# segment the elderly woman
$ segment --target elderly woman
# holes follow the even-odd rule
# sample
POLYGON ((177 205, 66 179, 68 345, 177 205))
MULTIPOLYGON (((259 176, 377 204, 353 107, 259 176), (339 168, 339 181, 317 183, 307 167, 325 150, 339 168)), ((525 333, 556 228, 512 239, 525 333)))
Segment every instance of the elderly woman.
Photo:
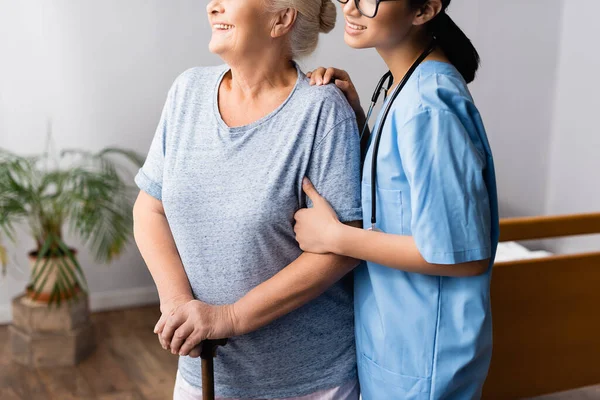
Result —
POLYGON ((190 69, 179 77, 171 89, 146 161, 135 180, 141 190, 134 209, 136 242, 158 288, 162 315, 155 328, 163 347, 180 356, 174 399, 201 399, 201 368, 198 345, 205 339, 232 338, 215 361, 216 396, 220 398, 267 399, 358 399, 351 289, 344 277, 358 264, 355 260, 331 254, 322 255, 303 253, 295 239, 293 224, 295 212, 309 203, 302 190, 303 177, 308 177, 331 203, 344 223, 360 225, 360 148, 355 114, 335 86, 312 87, 293 59, 310 54, 316 48, 319 32, 329 32, 335 24, 335 7, 330 0, 213 0, 207 5, 208 17, 213 29, 210 50, 224 59, 225 66, 190 69))

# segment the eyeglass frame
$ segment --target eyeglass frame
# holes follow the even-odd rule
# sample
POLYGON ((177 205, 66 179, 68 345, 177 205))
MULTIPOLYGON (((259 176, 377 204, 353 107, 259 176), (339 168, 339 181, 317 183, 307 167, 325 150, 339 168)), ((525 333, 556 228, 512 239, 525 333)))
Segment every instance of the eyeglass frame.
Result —
MULTIPOLYGON (((359 4, 361 0, 354 0, 355 6, 357 9, 361 14, 362 15, 367 18, 375 18, 377 15, 380 3, 384 2, 393 1, 399 1, 397 0, 376 0, 375 11, 374 15, 372 16, 365 15, 361 9, 359 5, 359 4)), ((346 5, 350 0, 336 0, 340 3, 346 5)))

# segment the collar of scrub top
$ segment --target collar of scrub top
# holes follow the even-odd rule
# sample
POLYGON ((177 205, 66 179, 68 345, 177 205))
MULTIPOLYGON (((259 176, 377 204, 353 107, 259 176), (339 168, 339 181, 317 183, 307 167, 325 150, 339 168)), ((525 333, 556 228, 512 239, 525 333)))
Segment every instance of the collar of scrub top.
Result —
MULTIPOLYGON (((419 65, 433 52, 437 44, 434 38, 426 49, 413 64, 393 92, 390 100, 387 104, 384 110, 383 115, 378 125, 374 143, 372 160, 371 177, 371 206, 372 210, 371 217, 371 226, 368 230, 380 231, 377 227, 376 211, 377 173, 377 158, 381 137, 383 132, 383 128, 394 101, 400 93, 410 78, 414 73, 419 65)), ((374 108, 387 81, 387 89, 384 97, 387 98, 387 94, 391 88, 394 80, 391 71, 388 71, 380 80, 372 97, 371 105, 367 114, 367 118, 360 137, 362 142, 368 127, 368 123, 374 108)))

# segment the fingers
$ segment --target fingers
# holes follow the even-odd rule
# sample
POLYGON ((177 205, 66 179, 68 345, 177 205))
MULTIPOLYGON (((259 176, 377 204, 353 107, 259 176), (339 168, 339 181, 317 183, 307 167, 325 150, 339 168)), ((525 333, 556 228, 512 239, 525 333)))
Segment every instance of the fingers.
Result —
POLYGON ((310 84, 313 85, 317 84, 320 85, 322 84, 324 73, 325 75, 326 70, 324 67, 320 67, 313 71, 312 71, 310 79, 310 84))
POLYGON ((350 87, 352 83, 348 73, 344 70, 339 69, 331 67, 329 68, 320 67, 306 74, 307 78, 310 78, 310 85, 325 85, 333 82, 336 80, 347 81, 350 87))
POLYGON ((352 83, 350 76, 346 70, 338 69, 334 70, 336 71, 335 75, 334 75, 336 79, 341 79, 339 80, 347 81, 350 83, 352 83))
POLYGON ((350 82, 348 81, 343 80, 339 79, 337 79, 335 80, 335 84, 346 96, 351 93, 349 93, 352 87, 350 82))
POLYGON ((173 338, 170 344, 170 349, 172 354, 178 354, 182 355, 181 352, 181 348, 184 343, 193 332, 195 327, 188 321, 180 326, 174 333, 173 338))
POLYGON ((323 78, 323 84, 325 85, 330 83, 332 79, 332 78, 337 77, 337 71, 335 68, 329 67, 325 72, 323 78))
POLYGON ((199 358, 201 355, 202 347, 202 343, 199 344, 199 345, 195 347, 189 352, 188 356, 191 358, 199 358))
POLYGON ((201 344, 202 340, 206 340, 206 335, 202 335, 199 331, 194 331, 187 337, 180 350, 179 349, 179 354, 183 356, 187 356, 201 344))
POLYGON ((302 183, 303 190, 309 198, 313 203, 314 204, 319 201, 320 201, 321 197, 310 180, 309 179, 305 177, 303 180, 303 185, 302 183))
POLYGON ((162 340, 162 333, 167 320, 167 316, 164 314, 162 314, 154 329, 154 333, 157 334, 158 339, 160 344, 163 349, 167 350, 168 348, 167 344, 162 340))
POLYGON ((154 328, 153 332, 156 334, 157 334, 161 333, 163 329, 167 319, 168 318, 164 315, 166 314, 161 314, 161 316, 158 321, 154 328))
POLYGON ((309 210, 305 209, 300 209, 294 214, 294 218, 296 222, 295 227, 294 225, 294 230, 296 230, 296 225, 300 219, 305 215, 303 214, 309 210))
POLYGON ((164 350, 168 350, 168 347, 167 346, 163 341, 160 335, 157 335, 157 337, 161 346, 164 350))
POLYGON ((165 349, 170 348, 174 333, 185 321, 184 315, 180 312, 173 313, 169 316, 161 333, 160 332, 161 343, 165 349))

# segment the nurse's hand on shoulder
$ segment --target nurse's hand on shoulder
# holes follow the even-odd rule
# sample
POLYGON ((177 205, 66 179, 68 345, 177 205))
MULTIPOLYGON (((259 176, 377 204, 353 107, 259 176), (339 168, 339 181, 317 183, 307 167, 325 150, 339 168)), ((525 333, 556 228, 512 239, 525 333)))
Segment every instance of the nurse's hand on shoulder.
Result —
POLYGON ((309 79, 310 77, 310 84, 319 86, 334 83, 344 94, 346 98, 358 117, 363 115, 364 111, 361 105, 358 93, 348 73, 344 70, 333 68, 332 67, 328 68, 320 67, 306 74, 309 79))
POLYGON ((180 304, 167 315, 163 314, 156 326, 154 331, 158 334, 160 342, 164 349, 170 350, 174 354, 195 357, 199 356, 199 344, 206 339, 216 339, 227 338, 235 335, 235 320, 232 305, 215 306, 207 304, 198 300, 190 300, 184 304, 180 304))
POLYGON ((304 178, 303 183, 303 190, 313 203, 313 207, 299 210, 295 215, 295 224, 294 229, 298 243, 303 251, 318 254, 326 254, 331 252, 331 243, 341 225, 336 213, 330 205, 317 191, 308 178, 304 178))

